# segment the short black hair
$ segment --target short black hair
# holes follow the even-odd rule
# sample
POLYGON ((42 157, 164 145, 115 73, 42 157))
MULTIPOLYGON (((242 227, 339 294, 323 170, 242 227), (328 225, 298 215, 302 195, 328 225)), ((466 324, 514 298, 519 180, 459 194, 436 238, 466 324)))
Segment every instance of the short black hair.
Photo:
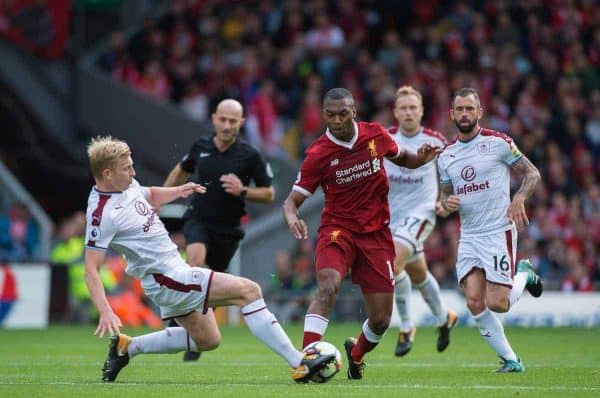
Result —
POLYGON ((350 91, 344 88, 333 88, 328 91, 325 95, 323 101, 323 107, 331 100, 336 100, 349 99, 350 105, 354 106, 354 100, 353 96, 350 91))
POLYGON ((452 97, 451 106, 452 107, 457 97, 466 97, 470 95, 473 95, 479 106, 480 104, 480 99, 475 89, 470 87, 465 87, 456 91, 452 97))

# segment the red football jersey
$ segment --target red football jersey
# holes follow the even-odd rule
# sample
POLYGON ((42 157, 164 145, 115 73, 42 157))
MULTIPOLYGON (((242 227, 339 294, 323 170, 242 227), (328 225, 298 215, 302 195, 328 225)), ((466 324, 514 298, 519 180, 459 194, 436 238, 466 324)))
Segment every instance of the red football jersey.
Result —
POLYGON ((320 226, 336 225, 358 233, 366 233, 379 230, 389 223, 389 210, 387 197, 389 188, 388 180, 383 164, 383 157, 394 158, 400 154, 400 149, 387 131, 377 123, 359 122, 355 124, 358 133, 349 143, 336 139, 328 130, 306 150, 306 156, 293 189, 307 196, 312 195, 320 184, 325 196, 325 203, 320 226))

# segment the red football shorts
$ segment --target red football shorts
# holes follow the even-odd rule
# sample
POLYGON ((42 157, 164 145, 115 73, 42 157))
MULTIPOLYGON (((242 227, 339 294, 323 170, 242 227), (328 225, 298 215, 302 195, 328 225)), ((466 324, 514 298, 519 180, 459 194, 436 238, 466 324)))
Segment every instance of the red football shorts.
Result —
POLYGON ((316 268, 317 272, 325 268, 334 268, 344 277, 350 271, 352 283, 359 285, 363 293, 393 293, 394 289, 393 265, 395 256, 395 251, 391 234, 389 228, 383 228, 379 231, 363 234, 356 233, 337 226, 328 226, 320 229, 316 248, 316 268))

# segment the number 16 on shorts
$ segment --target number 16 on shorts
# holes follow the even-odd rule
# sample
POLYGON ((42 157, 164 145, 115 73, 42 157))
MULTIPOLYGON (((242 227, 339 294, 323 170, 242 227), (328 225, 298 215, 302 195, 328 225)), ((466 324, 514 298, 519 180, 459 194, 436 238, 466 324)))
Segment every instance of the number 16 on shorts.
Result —
POLYGON ((482 236, 474 237, 461 237, 457 255, 457 276, 460 282, 473 268, 479 268, 485 271, 487 281, 504 285, 511 286, 514 273, 514 259, 516 255, 516 231, 509 230, 482 236))
POLYGON ((501 257, 496 255, 493 256, 494 271, 498 272, 507 272, 511 270, 511 265, 505 254, 504 253, 501 257))

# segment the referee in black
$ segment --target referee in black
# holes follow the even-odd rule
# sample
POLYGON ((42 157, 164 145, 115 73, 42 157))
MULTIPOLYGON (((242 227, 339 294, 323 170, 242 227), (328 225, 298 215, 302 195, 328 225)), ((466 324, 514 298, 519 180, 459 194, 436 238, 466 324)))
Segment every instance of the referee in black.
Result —
MULTIPOLYGON (((241 225, 241 218, 245 213, 245 200, 270 204, 274 199, 275 193, 272 184, 272 172, 256 148, 237 136, 244 122, 242 105, 234 99, 225 99, 219 103, 211 118, 215 134, 211 137, 202 137, 192 145, 189 151, 170 173, 165 182, 164 186, 173 186, 182 185, 193 174, 193 180, 207 187, 207 191, 204 195, 194 194, 185 213, 183 231, 186 242, 187 263, 192 266, 207 267, 220 272, 225 272, 244 235, 241 225), (255 187, 248 186, 253 180, 255 187)), ((197 360, 199 353, 185 351, 183 360, 197 360)))

